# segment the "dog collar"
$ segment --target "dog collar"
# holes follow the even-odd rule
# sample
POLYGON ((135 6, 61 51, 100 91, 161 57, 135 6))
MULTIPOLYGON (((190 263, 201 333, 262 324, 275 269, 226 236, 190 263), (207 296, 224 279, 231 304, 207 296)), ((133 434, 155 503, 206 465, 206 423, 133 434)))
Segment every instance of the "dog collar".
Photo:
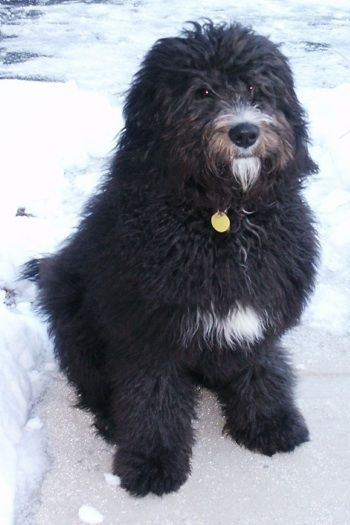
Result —
POLYGON ((224 233, 230 230, 230 220, 227 214, 226 215, 226 211, 221 211, 219 210, 211 216, 211 224, 214 230, 220 233, 224 233))

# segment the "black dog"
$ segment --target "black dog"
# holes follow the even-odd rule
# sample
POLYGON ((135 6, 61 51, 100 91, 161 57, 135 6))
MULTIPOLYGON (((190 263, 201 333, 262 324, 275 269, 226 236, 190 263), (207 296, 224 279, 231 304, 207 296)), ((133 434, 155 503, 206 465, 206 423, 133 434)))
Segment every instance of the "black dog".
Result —
POLYGON ((62 368, 78 392, 80 405, 94 412, 97 429, 110 441, 118 445, 113 469, 126 489, 135 495, 162 494, 179 489, 189 475, 197 385, 202 384, 216 392, 226 419, 225 431, 239 444, 268 455, 291 450, 309 439, 307 427, 293 400, 293 374, 285 354, 278 342, 282 334, 297 322, 313 286, 318 249, 311 213, 301 194, 303 179, 318 168, 308 156, 306 123, 295 92, 288 62, 273 42, 239 25, 215 25, 210 22, 200 25, 196 23, 179 37, 160 39, 149 52, 133 82, 125 105, 125 124, 111 170, 100 191, 90 202, 78 230, 57 255, 28 264, 26 273, 29 278, 39 274, 40 303, 48 318, 62 368))

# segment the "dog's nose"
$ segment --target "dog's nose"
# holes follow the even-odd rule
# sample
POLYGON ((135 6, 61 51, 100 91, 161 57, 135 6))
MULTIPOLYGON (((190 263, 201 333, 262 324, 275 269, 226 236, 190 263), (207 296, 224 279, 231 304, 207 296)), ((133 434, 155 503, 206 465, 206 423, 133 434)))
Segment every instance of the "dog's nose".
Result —
POLYGON ((242 148, 247 148, 251 146, 256 142, 259 135, 259 128, 255 125, 250 123, 244 122, 246 123, 241 123, 233 127, 229 131, 229 136, 233 143, 242 148))

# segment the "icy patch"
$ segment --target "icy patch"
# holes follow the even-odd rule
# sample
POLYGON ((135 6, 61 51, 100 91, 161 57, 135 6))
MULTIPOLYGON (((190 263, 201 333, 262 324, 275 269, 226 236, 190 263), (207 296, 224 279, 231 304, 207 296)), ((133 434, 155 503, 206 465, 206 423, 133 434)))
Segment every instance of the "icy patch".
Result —
POLYGON ((79 519, 84 523, 93 525, 101 523, 105 520, 104 519, 103 515, 97 510, 93 507, 88 505, 82 505, 79 510, 79 519))

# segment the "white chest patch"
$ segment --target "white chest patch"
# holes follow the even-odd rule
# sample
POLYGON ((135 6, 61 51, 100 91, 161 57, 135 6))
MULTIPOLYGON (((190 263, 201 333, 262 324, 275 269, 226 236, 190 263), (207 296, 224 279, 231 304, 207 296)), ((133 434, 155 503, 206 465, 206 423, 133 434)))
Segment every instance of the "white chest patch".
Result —
POLYGON ((236 307, 232 308, 226 317, 221 317, 217 316, 214 309, 210 311, 203 311, 197 310, 196 318, 193 321, 187 320, 183 335, 187 342, 195 336, 202 336, 206 342, 212 342, 220 345, 246 342, 251 343, 261 338, 264 330, 264 322, 252 307, 244 307, 238 302, 236 307))

